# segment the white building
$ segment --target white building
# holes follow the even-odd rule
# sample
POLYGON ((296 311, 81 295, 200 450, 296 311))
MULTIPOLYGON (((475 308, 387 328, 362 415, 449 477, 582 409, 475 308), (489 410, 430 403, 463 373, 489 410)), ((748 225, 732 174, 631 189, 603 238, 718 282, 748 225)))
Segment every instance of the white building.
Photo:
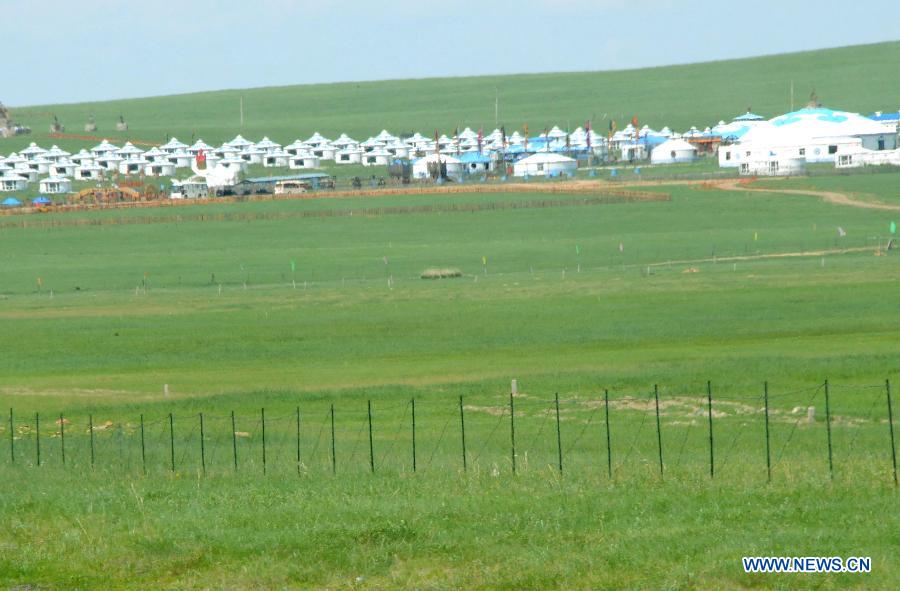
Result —
POLYGON ((74 176, 76 165, 72 162, 68 160, 60 160, 49 166, 49 173, 51 176, 68 177, 74 176))
POLYGON ((335 164, 360 164, 362 157, 362 149, 355 147, 349 147, 338 151, 335 155, 335 164))
POLYGON ((104 170, 113 172, 118 170, 119 165, 123 160, 122 158, 113 152, 107 152, 102 155, 97 157, 96 164, 103 168, 104 170))
POLYGON ((299 153, 289 158, 288 165, 290 169, 302 169, 317 168, 320 166, 320 162, 318 158, 308 152, 299 153))
POLYGON ((897 146, 897 137, 879 123, 859 114, 817 107, 803 109, 774 118, 763 124, 758 124, 744 134, 737 143, 727 146, 721 146, 719 150, 719 164, 723 167, 737 167, 749 160, 755 163, 767 159, 772 153, 785 158, 802 157, 807 163, 834 163, 838 152, 859 145, 870 150, 894 150, 897 146))
POLYGON ((542 152, 531 155, 514 163, 514 176, 518 177, 531 176, 559 176, 574 173, 577 168, 577 160, 559 154, 542 152))
POLYGON ((73 175, 76 180, 98 180, 102 178, 104 170, 101 166, 91 161, 87 161, 76 167, 73 175))
POLYGON ((763 154, 747 156, 741 163, 739 167, 739 174, 743 176, 788 176, 804 174, 806 161, 803 157, 792 155, 780 155, 772 153, 767 155, 763 154))
POLYGON ((652 164, 665 164, 694 162, 697 158, 697 148, 686 141, 681 139, 670 139, 652 149, 650 159, 652 164))
POLYGON ((900 149, 879 151, 875 150, 868 150, 860 145, 842 147, 838 152, 835 164, 836 168, 856 168, 868 166, 900 166, 900 149))
POLYGON ((16 174, 17 173, 6 171, 0 178, 0 191, 8 192, 17 191, 24 191, 27 187, 29 181, 26 177, 16 174))
POLYGON ((139 175, 144 174, 144 168, 149 163, 148 159, 140 158, 124 159, 118 163, 118 173, 126 175, 139 175))
POLYGON ((40 180, 39 184, 40 192, 47 194, 63 194, 71 192, 71 181, 69 178, 52 176, 47 178, 40 180))
POLYGON ((287 167, 289 164, 289 160, 290 156, 283 150, 279 148, 279 149, 266 153, 263 157, 263 166, 268 168, 275 167, 287 167))
POLYGON ((147 163, 144 167, 144 174, 148 176, 162 177, 163 176, 174 176, 176 173, 176 165, 167 161, 156 161, 158 162, 147 163))
POLYGON ((393 158, 393 156, 383 148, 377 148, 362 155, 362 164, 365 166, 387 166, 393 158))

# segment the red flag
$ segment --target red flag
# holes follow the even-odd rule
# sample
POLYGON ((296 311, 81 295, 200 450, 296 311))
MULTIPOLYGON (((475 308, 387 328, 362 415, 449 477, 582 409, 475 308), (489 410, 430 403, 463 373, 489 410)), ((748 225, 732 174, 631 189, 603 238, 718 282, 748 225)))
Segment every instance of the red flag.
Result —
POLYGON ((591 123, 589 119, 585 124, 586 132, 587 146, 589 150, 591 147, 591 123))
POLYGON ((478 145, 478 149, 479 155, 482 151, 483 133, 483 128, 479 128, 477 139, 478 145))
POLYGON ((200 149, 196 157, 196 161, 199 169, 205 166, 206 161, 206 157, 203 150, 201 149, 200 149))

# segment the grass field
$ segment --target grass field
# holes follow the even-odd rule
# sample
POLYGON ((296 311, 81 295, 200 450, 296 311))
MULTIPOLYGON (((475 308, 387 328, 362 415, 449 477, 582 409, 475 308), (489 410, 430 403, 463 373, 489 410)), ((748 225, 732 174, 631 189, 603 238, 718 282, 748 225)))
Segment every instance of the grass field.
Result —
MULTIPOLYGON (((0 229, 0 321, 3 327, 1 404, 15 413, 0 429, 2 488, 0 580, 56 588, 469 588, 890 588, 898 575, 898 515, 892 478, 884 381, 899 370, 896 254, 883 251, 893 213, 829 204, 812 197, 721 191, 680 185, 659 187, 672 201, 578 206, 576 195, 546 207, 427 213, 403 208, 432 204, 517 203, 536 199, 534 194, 423 195, 222 204, 178 208, 182 221, 170 221, 170 208, 10 217, 42 223, 0 229), (871 555, 875 567, 869 575, 744 575, 741 555, 871 555), (706 380, 714 391, 715 478, 709 479, 706 380), (517 476, 512 474, 508 389, 511 377, 521 384, 515 406, 517 476), (770 388, 772 483, 767 485, 763 382, 770 388), (652 385, 660 387, 664 477, 660 476, 652 385), (829 478, 824 381, 829 378, 834 478, 829 478), (460 268, 459 278, 429 282, 418 277, 428 267, 460 268), (463 471, 458 397, 465 405, 468 468, 463 471), (417 470, 412 471, 411 402, 416 398, 417 470), (602 399, 609 388, 611 447, 607 448, 602 399), (395 208, 393 214, 348 215, 374 206, 395 208), (330 446, 330 405, 335 407, 334 466, 330 446), (81 217, 107 221, 94 227, 66 224, 81 217), (371 458, 366 403, 374 409, 371 458), (141 460, 140 417, 145 421, 145 463, 141 460), (34 413, 40 413, 40 469, 34 413), (331 217, 303 217, 307 211, 332 211, 331 217), (560 440, 553 398, 560 396, 560 440), (806 406, 816 406, 815 421, 806 422, 806 406), (89 420, 95 426, 93 469, 89 420), (267 446, 263 473, 263 407, 267 446), (558 474, 559 441, 566 468, 558 474)), ((785 181, 795 187, 823 183, 888 200, 900 174, 785 181)))
POLYGON ((658 129, 667 125, 682 132, 694 124, 702 129, 742 113, 748 107, 769 118, 790 110, 790 87, 793 80, 796 109, 804 105, 813 88, 826 106, 865 113, 896 110, 896 82, 886 75, 900 59, 900 41, 754 58, 624 71, 545 74, 329 84, 226 91, 70 105, 14 106, 12 116, 35 131, 34 135, 0 141, 0 152, 19 150, 31 140, 75 150, 90 143, 73 140, 51 140, 46 136, 54 112, 71 133, 79 134, 91 113, 99 125, 98 135, 119 143, 127 138, 161 142, 173 135, 184 141, 201 137, 209 143, 224 142, 239 133, 255 141, 265 135, 280 143, 308 137, 317 130, 331 138, 344 131, 360 141, 386 128, 396 134, 414 130, 429 136, 434 128, 450 135, 457 126, 491 129, 504 123, 510 132, 527 123, 533 133, 552 125, 576 127, 593 118, 595 129, 605 131, 611 118, 622 128, 635 114, 640 121, 658 129), (124 115, 131 129, 126 134, 114 131, 119 115, 124 115), (239 97, 244 96, 244 127, 239 126, 239 97), (499 116, 495 122, 495 96, 499 96, 499 116))

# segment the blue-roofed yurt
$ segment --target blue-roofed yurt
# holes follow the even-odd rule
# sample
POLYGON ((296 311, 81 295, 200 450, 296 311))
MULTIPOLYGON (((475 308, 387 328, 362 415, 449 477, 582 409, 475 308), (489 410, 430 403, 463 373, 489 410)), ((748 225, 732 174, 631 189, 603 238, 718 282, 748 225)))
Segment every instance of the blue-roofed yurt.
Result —
POLYGON ((38 207, 52 205, 52 200, 45 196, 39 196, 32 201, 32 205, 38 207))
POLYGON ((460 155, 458 159, 462 165, 463 171, 468 174, 474 174, 487 172, 493 170, 493 161, 489 156, 476 152, 468 152, 460 155))
POLYGON ((14 197, 8 197, 1 202, 0 203, 0 207, 7 208, 12 208, 21 206, 22 202, 14 197))

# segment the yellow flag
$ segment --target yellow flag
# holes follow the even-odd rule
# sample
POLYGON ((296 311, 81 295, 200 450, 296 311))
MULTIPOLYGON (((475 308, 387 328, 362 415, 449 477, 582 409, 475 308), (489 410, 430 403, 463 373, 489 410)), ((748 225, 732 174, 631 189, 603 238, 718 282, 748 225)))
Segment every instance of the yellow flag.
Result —
POLYGON ((483 256, 482 259, 483 265, 485 265, 485 267, 487 263, 487 259, 486 256, 483 256))
POLYGON ((754 241, 757 241, 758 239, 758 233, 756 232, 754 232, 754 241))

